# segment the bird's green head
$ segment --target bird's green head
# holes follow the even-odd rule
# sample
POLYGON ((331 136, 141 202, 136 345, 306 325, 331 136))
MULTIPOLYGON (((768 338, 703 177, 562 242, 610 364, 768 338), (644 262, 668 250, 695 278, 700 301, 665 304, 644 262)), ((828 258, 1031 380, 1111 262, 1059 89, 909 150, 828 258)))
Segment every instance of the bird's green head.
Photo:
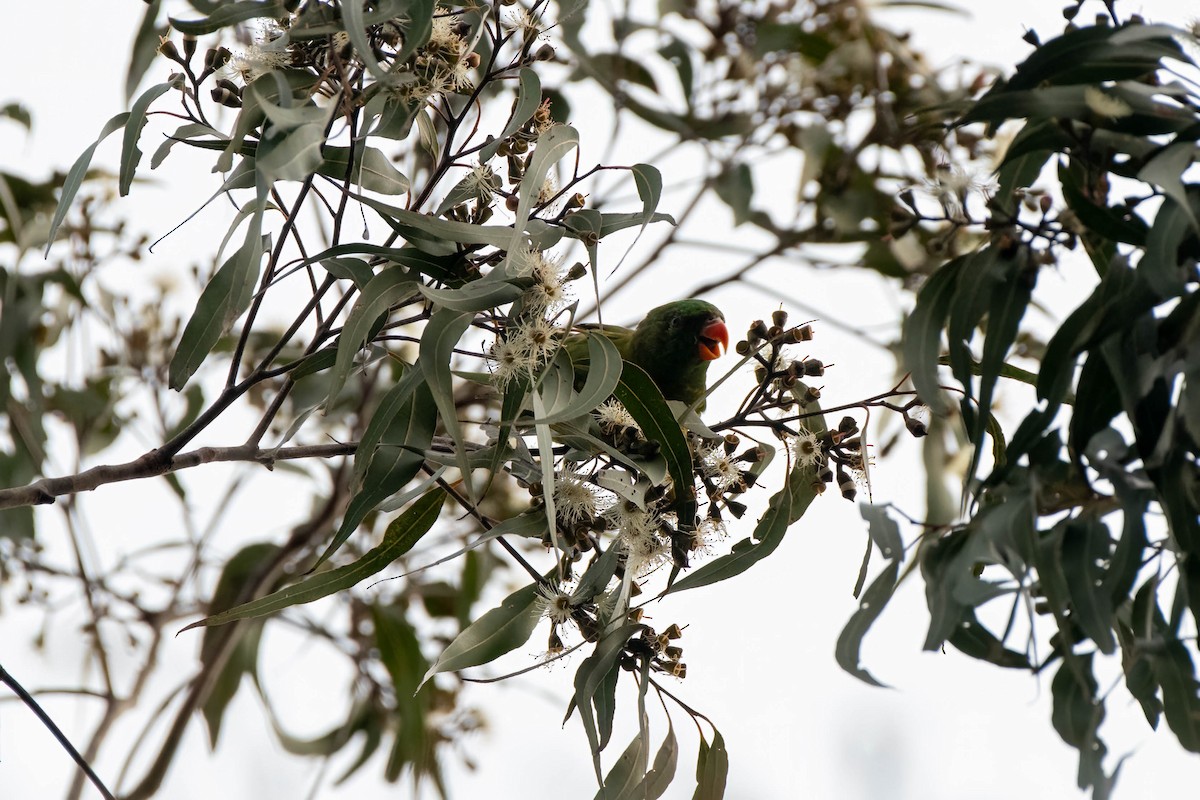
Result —
POLYGON ((722 312, 709 302, 697 299, 686 299, 662 305, 650 311, 637 328, 637 338, 649 347, 653 348, 657 357, 663 359, 677 359, 685 364, 696 364, 718 359, 728 347, 729 337, 722 312))

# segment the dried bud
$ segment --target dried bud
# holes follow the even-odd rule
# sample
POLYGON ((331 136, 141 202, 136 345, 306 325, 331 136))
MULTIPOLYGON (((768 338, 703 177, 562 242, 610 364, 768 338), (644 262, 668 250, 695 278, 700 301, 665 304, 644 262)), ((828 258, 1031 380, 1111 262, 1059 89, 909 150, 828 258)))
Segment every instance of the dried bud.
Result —
POLYGON ((582 262, 577 262, 572 265, 567 274, 566 280, 571 281, 577 280, 583 277, 587 274, 587 268, 582 262))
POLYGON ((664 632, 668 639, 673 640, 681 638, 683 634, 681 629, 678 624, 672 624, 664 632))
POLYGON ((747 507, 745 504, 729 499, 726 500, 726 505, 731 514, 736 518, 739 519, 745 514, 747 507))
POLYGON ((183 52, 185 58, 189 64, 196 51, 197 47, 197 40, 195 36, 190 34, 185 34, 183 37, 183 52))
POLYGON ((804 403, 807 404, 820 399, 821 395, 821 391, 819 387, 807 387, 805 392, 804 403))
POLYGON ((682 663, 676 663, 671 667, 670 674, 673 676, 682 679, 686 678, 687 670, 686 664, 682 663))
POLYGON ((205 72, 209 73, 226 65, 232 58, 232 53, 226 47, 220 47, 206 51, 205 60, 205 72))
POLYGON ((781 328, 786 327, 788 315, 782 308, 772 312, 772 318, 773 324, 777 327, 781 328))
POLYGON ((751 325, 748 331, 748 338, 751 343, 756 343, 764 339, 768 338, 768 331, 765 322, 761 320, 755 320, 751 325))
POLYGON ((665 657, 673 661, 678 661, 682 655, 682 648, 677 646, 666 646, 663 651, 665 657))
POLYGON ((216 87, 211 90, 212 100, 217 103, 232 108, 240 108, 242 103, 239 97, 223 87, 216 87))
POLYGON ((555 51, 554 47, 547 43, 542 45, 536 52, 533 57, 533 60, 538 61, 551 61, 555 56, 555 51))
POLYGON ((857 423, 854 417, 846 415, 842 418, 838 426, 838 430, 844 433, 853 433, 857 431, 857 423))
POLYGON ((468 67, 473 69, 478 67, 481 62, 479 54, 475 52, 471 52, 466 55, 464 61, 468 67))
POLYGON ((170 39, 164 39, 159 43, 158 52, 167 59, 183 64, 183 60, 175 44, 170 39))
POLYGON ((226 89, 233 94, 240 97, 242 93, 242 88, 229 79, 221 78, 216 81, 216 85, 226 89))
POLYGON ((517 210, 519 203, 519 199, 518 195, 514 193, 505 198, 505 205, 508 211, 513 212, 517 210))
POLYGON ((581 208, 585 205, 586 199, 582 193, 576 193, 569 197, 565 204, 567 209, 576 209, 581 208))
POLYGON ((823 376, 825 368, 823 362, 817 359, 807 359, 803 362, 804 370, 804 374, 808 376, 823 376))
POLYGON ((905 426, 911 435, 918 438, 926 436, 928 432, 927 426, 920 420, 905 416, 904 421, 905 426))
POLYGON ((726 455, 732 455, 740 441, 737 435, 733 433, 729 433, 724 437, 723 444, 726 455))
POLYGON ((774 325, 768 329, 766 338, 773 340, 781 336, 783 332, 781 326, 774 325))
POLYGON ((751 350, 751 346, 749 342, 744 340, 739 340, 735 346, 735 352, 739 355, 746 356, 751 350))

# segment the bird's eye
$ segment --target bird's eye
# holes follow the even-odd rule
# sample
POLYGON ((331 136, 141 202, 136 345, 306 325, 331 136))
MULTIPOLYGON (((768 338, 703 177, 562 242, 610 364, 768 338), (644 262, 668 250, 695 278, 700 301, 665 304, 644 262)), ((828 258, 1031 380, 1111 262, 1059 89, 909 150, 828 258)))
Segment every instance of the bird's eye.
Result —
POLYGON ((677 316, 671 316, 669 323, 670 328, 674 329, 678 328, 681 323, 681 319, 677 316))

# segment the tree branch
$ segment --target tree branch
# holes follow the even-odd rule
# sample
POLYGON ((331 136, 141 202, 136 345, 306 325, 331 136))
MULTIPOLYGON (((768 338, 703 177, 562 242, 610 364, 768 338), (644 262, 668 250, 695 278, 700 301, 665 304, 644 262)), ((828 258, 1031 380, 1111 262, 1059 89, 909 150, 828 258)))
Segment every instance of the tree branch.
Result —
POLYGON ((357 442, 299 446, 274 449, 246 445, 231 447, 204 447, 163 460, 157 450, 151 451, 132 461, 121 464, 97 466, 74 475, 55 478, 44 478, 24 486, 0 489, 0 510, 12 508, 53 503, 57 497, 93 490, 103 485, 123 481, 153 477, 212 462, 255 462, 272 470, 275 461, 353 455, 358 447, 357 442))

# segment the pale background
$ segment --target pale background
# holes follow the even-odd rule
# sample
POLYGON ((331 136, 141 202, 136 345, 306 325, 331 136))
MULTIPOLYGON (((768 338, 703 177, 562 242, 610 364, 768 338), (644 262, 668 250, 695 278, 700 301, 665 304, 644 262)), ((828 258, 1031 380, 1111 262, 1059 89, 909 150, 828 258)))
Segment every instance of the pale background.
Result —
MULTIPOLYGON (((1049 681, 975 662, 957 653, 921 652, 927 617, 919 584, 905 584, 868 638, 863 653, 865 666, 894 689, 871 689, 841 671, 832 660, 836 635, 857 604, 851 596, 866 529, 852 504, 827 495, 795 526, 776 554, 737 580, 676 596, 652 611, 657 626, 690 624, 683 642, 690 675, 671 688, 717 723, 730 749, 729 799, 785 800, 1056 798, 1075 796, 1076 752, 1061 742, 1049 723, 1049 681)), ((69 165, 109 117, 125 108, 122 92, 129 42, 144 8, 140 2, 10 2, 0 51, 1 101, 20 100, 34 113, 32 137, 8 122, 0 125, 0 166, 34 178, 69 165)), ((447 759, 454 798, 591 797, 595 790, 584 736, 575 718, 561 726, 576 660, 565 668, 541 670, 507 682, 467 689, 463 699, 484 709, 490 728, 464 742, 474 770, 447 759)), ((318 763, 290 758, 273 740, 256 699, 244 690, 229 713, 219 750, 209 755, 202 724, 193 724, 161 797, 302 798, 320 781, 319 797, 390 798, 412 796, 410 784, 383 785, 381 754, 340 789, 320 780, 318 763)), ((965 56, 1009 70, 1029 49, 1020 39, 1025 25, 1048 37, 1061 28, 1060 3, 1017 0, 1005 3, 970 3, 970 19, 928 12, 889 12, 883 20, 910 30, 937 65, 965 56)), ((340 659, 293 639, 268 633, 263 667, 277 707, 294 734, 318 734, 336 719, 346 685, 340 659)), ((1113 760, 1131 752, 1118 781, 1119 798, 1151 797, 1200 785, 1200 759, 1183 751, 1168 734, 1150 732, 1137 706, 1118 685, 1103 730, 1113 760)), ((61 797, 74 767, 45 729, 18 703, 0 703, 0 798, 61 797)), ((0 624, 0 662, 29 688, 76 685, 85 674, 83 637, 69 619, 51 626, 43 652, 30 646, 41 617, 20 613, 6 593, 0 624)), ((905 302, 868 274, 818 275, 780 265, 779 284, 828 316, 881 330, 899 318, 905 302)), ((135 224, 156 238, 176 224, 216 187, 205 166, 176 157, 123 202, 135 224)), ((117 484, 85 497, 92 534, 109 553, 126 552, 162 534, 156 489, 117 484)), ((880 350, 820 325, 813 354, 840 366, 827 380, 835 399, 845 401, 888 389, 894 363, 880 350)), ((288 480, 278 474, 255 474, 254 485, 228 513, 251 538, 282 535, 290 525, 288 480)), ((122 277, 136 285, 194 264, 225 225, 203 216, 122 277)), ((739 259, 716 252, 674 265, 625 301, 634 320, 660 296, 729 271, 739 259)), ((916 450, 910 446, 875 466, 874 496, 919 516, 923 491, 912 466, 916 450)), ((742 288, 718 296, 736 334, 779 302, 742 288)), ((50 696, 43 704, 79 745, 95 723, 87 701, 50 696)), ((682 751, 677 781, 667 798, 691 797, 696 735, 684 714, 674 716, 682 751)), ((110 783, 143 719, 135 715, 118 726, 95 766, 110 783)), ((166 642, 163 658, 171 681, 190 670, 199 639, 186 635, 166 642)), ((1195 6, 1182 0, 1149 0, 1138 9, 1151 19, 1186 23, 1195 6)), ((621 695, 610 761, 632 736, 631 696, 621 695)), ((1043 276, 1043 291, 1077 294, 1087 270, 1043 276)), ((65 548, 59 516, 45 510, 40 533, 51 552, 65 548)), ((136 456, 152 443, 130 436, 111 459, 136 456)), ((541 633, 505 664, 525 664, 544 638, 541 633)), ((118 136, 98 151, 101 163, 115 163, 118 136)), ((240 442, 235 424, 225 441, 216 429, 206 443, 240 442)), ((160 62, 146 80, 157 83, 168 70, 160 62)), ((342 757, 328 769, 335 776, 350 762, 342 757)), ((731 224, 716 208, 713 224, 731 224)), ((655 747, 664 727, 654 719, 655 747)))

